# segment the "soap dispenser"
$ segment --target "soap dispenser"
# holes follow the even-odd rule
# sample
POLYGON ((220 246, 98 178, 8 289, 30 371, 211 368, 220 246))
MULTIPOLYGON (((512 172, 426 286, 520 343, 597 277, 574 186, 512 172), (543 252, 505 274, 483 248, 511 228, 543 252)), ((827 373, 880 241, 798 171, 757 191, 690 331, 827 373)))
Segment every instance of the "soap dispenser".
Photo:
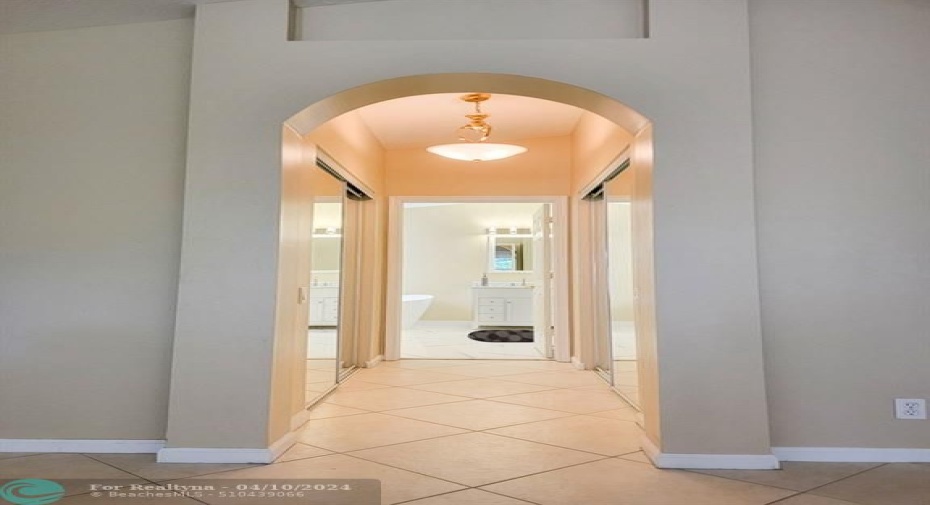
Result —
POLYGON ((489 281, 486 273, 485 272, 482 276, 481 281, 481 286, 485 286, 485 287, 489 285, 489 281))

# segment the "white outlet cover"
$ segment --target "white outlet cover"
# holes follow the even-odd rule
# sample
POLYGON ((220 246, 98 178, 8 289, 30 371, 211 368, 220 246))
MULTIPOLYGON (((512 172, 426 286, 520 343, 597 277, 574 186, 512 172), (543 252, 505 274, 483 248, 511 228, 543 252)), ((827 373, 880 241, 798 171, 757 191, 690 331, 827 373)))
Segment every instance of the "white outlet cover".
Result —
POLYGON ((895 399, 895 415, 897 419, 916 419, 923 420, 927 419, 926 399, 895 399))

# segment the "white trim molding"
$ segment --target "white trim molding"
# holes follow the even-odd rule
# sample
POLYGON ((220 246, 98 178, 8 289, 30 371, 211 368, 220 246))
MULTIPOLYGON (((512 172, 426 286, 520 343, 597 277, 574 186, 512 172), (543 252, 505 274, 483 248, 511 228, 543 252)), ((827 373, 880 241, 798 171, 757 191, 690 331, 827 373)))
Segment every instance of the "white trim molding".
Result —
POLYGON ((0 452, 47 453, 156 453, 165 446, 165 440, 123 440, 117 439, 113 440, 83 439, 0 439, 0 452))
POLYGON ((297 442, 296 432, 290 432, 268 447, 263 449, 255 448, 164 448, 157 452, 157 463, 255 463, 264 464, 271 463, 297 442))
POLYGON ((930 463, 930 448, 854 448, 832 447, 772 447, 773 452, 780 461, 819 462, 863 462, 886 463, 930 463))
POLYGON ((662 453, 645 435, 642 439, 642 449, 657 468, 670 469, 716 469, 761 470, 775 470, 780 469, 780 462, 773 454, 684 454, 662 453))
POLYGON ((569 201, 567 196, 540 195, 536 196, 499 196, 390 196, 388 202, 387 272, 386 279, 384 361, 393 361, 401 358, 401 326, 403 251, 404 230, 403 225, 404 204, 409 203, 536 203, 552 205, 555 235, 553 261, 556 285, 554 300, 553 322, 555 327, 553 361, 569 362, 571 341, 570 310, 570 267, 568 259, 570 245, 569 236, 569 201))

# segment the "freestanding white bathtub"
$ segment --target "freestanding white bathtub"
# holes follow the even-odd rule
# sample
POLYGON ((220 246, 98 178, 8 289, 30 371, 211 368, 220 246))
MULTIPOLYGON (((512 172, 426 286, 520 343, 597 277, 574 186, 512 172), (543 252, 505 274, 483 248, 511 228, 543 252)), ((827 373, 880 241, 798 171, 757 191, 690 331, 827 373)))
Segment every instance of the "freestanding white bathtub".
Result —
POLYGON ((429 307, 434 299, 433 295, 413 294, 408 295, 406 294, 402 296, 402 329, 410 329, 417 323, 429 307))

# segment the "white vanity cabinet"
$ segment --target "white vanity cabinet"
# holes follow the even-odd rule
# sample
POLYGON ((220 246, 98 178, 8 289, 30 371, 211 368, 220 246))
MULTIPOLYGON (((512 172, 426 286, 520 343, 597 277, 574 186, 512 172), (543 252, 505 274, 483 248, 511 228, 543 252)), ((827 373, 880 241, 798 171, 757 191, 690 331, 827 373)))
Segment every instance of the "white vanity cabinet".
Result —
POLYGON ((528 286, 508 287, 493 287, 477 286, 472 288, 473 302, 473 317, 475 326, 533 326, 533 288, 528 286))
POLYGON ((309 291, 308 309, 309 311, 309 326, 337 326, 339 317, 339 287, 311 287, 309 291))

